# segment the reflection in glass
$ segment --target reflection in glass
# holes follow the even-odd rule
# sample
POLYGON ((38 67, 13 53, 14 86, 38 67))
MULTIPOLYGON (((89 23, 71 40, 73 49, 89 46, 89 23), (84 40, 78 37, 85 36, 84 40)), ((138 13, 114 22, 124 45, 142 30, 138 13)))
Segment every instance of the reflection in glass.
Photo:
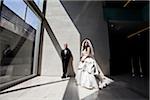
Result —
POLYGON ((3 4, 1 13, 0 30, 0 85, 4 83, 21 78, 27 76, 31 75, 33 71, 32 72, 33 66, 34 46, 35 40, 35 36, 36 30, 28 24, 24 22, 24 20, 19 17, 7 7, 4 5, 3 4))
POLYGON ((27 7, 23 0, 4 0, 4 4, 9 8, 23 19, 25 18, 25 14, 26 8, 27 7))
MULTIPOLYGON (((33 75, 37 75, 38 58, 40 35, 41 20, 37 17, 31 9, 25 4, 23 0, 4 0, 4 5, 1 6, 0 17, 0 88, 7 83, 14 81, 19 82, 18 79, 25 78, 27 78, 33 75)), ((41 3, 45 0, 35 0, 38 6, 42 11, 43 3, 41 3)))

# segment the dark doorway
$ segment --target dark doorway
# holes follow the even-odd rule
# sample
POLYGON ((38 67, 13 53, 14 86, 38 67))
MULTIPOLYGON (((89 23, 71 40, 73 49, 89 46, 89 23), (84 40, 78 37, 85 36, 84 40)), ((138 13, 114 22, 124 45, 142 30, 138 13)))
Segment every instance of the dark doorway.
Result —
POLYGON ((149 31, 148 29, 137 34, 129 38, 128 36, 141 30, 144 29, 142 27, 146 26, 146 24, 142 22, 128 21, 112 21, 108 22, 109 35, 110 47, 110 69, 111 75, 125 74, 128 73, 132 74, 133 72, 132 66, 133 68, 134 66, 134 74, 139 75, 141 74, 140 66, 142 69, 142 73, 144 76, 148 76, 149 64, 148 60, 149 50, 149 31), (142 28, 142 29, 136 29, 141 25, 143 25, 139 28, 142 28), (132 32, 134 33, 131 33, 132 32))

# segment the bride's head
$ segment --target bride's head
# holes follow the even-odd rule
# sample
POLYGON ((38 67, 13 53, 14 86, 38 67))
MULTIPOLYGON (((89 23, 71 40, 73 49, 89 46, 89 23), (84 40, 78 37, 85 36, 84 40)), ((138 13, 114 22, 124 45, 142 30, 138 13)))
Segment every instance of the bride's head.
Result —
POLYGON ((86 38, 87 39, 84 39, 82 43, 81 50, 83 50, 87 48, 88 47, 90 47, 91 51, 91 55, 94 56, 94 53, 92 44, 90 40, 86 38))
POLYGON ((89 47, 89 42, 86 40, 83 45, 85 47, 89 47))

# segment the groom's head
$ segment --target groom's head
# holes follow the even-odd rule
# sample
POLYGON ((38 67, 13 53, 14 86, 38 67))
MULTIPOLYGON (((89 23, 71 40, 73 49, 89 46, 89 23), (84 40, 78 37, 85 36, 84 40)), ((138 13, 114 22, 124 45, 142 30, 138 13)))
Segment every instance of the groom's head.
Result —
POLYGON ((68 44, 66 42, 64 45, 64 48, 68 48, 68 44))

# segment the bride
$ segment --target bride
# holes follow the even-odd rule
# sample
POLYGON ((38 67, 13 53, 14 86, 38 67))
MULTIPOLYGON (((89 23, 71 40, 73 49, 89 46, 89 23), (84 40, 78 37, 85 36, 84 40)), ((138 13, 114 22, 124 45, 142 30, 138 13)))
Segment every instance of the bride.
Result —
POLYGON ((90 89, 97 88, 101 89, 105 87, 110 84, 110 83, 114 81, 113 80, 108 78, 109 77, 104 76, 103 72, 102 71, 99 66, 95 60, 94 56, 94 52, 93 47, 89 39, 85 39, 82 43, 81 50, 81 57, 78 68, 77 73, 75 79, 76 77, 77 84, 83 87, 90 89))

